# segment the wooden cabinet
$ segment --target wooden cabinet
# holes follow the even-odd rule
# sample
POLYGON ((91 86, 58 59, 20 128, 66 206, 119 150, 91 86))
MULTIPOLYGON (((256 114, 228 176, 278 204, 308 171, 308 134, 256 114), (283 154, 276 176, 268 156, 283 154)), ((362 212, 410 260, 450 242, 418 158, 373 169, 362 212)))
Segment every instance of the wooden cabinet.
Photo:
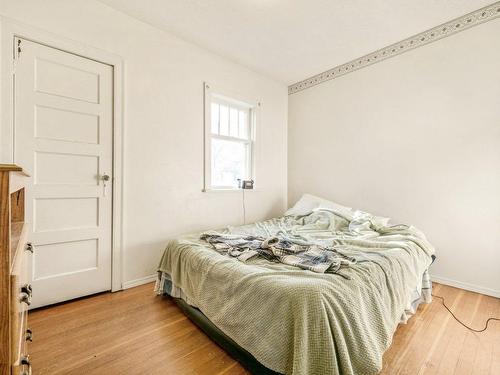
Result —
POLYGON ((0 164, 0 316, 0 375, 26 375, 31 374, 31 367, 28 354, 28 343, 31 339, 32 333, 28 326, 28 307, 31 302, 32 291, 27 270, 28 260, 28 255, 31 250, 31 245, 27 241, 27 223, 25 223, 25 191, 24 182, 27 177, 20 166, 0 164))

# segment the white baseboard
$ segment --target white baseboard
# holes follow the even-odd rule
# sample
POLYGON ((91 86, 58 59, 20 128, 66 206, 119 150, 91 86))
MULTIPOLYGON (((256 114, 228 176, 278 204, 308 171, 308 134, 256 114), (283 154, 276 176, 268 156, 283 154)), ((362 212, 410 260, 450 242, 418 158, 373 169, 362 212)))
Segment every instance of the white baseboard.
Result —
POLYGON ((500 290, 496 290, 472 284, 454 280, 448 278, 431 275, 431 280, 438 283, 458 288, 470 291, 475 292, 494 297, 500 298, 500 290))
POLYGON ((155 274, 151 275, 141 278, 124 282, 123 283, 121 288, 126 289, 138 286, 155 281, 157 277, 157 276, 156 272, 155 274))

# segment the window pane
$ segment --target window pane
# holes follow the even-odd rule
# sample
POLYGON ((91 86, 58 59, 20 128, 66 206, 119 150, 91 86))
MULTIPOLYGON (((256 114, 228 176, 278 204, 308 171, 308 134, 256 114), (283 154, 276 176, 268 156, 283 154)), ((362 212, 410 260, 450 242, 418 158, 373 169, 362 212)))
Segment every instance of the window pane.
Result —
POLYGON ((247 178, 246 172, 247 146, 243 143, 224 140, 213 138, 211 144, 212 144, 211 153, 211 186, 237 187, 238 183, 237 178, 243 179, 247 178))
POLYGON ((220 105, 220 135, 229 135, 229 111, 228 107, 224 105, 220 105))
POLYGON ((230 108, 230 136, 237 137, 238 137, 238 109, 234 108, 230 108))
POLYGON ((249 137, 248 130, 249 128, 248 115, 246 111, 239 111, 239 123, 238 121, 239 127, 239 135, 237 135, 241 138, 248 139, 249 137))
POLYGON ((219 104, 215 103, 211 103, 211 131, 214 135, 219 133, 219 104))

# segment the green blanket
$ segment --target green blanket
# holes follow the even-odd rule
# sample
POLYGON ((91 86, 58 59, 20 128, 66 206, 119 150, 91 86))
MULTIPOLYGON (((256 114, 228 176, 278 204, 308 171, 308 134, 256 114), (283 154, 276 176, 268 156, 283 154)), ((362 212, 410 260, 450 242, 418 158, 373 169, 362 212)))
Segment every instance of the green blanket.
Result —
POLYGON ((173 286, 189 304, 199 308, 214 324, 268 368, 284 374, 375 374, 382 369, 382 355, 390 344, 395 330, 405 312, 412 309, 412 303, 422 287, 422 276, 429 267, 434 250, 421 233, 413 227, 401 226, 388 227, 384 221, 365 213, 357 212, 350 215, 333 210, 320 209, 301 217, 282 217, 255 224, 225 229, 224 233, 238 233, 265 236, 277 235, 306 243, 335 245, 344 253, 357 258, 357 263, 340 270, 347 278, 334 274, 321 274, 278 263, 272 263, 262 259, 252 259, 245 263, 218 253, 196 235, 170 241, 164 253, 158 270, 170 276, 173 286))

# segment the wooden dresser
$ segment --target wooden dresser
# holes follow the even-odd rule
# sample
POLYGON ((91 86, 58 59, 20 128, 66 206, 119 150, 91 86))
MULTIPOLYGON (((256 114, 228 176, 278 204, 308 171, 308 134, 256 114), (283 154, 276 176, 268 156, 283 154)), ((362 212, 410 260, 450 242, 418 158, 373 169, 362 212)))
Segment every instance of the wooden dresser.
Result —
POLYGON ((28 255, 32 249, 31 244, 26 242, 27 229, 25 221, 25 190, 24 186, 27 176, 19 166, 8 164, 0 164, 0 316, 0 375, 20 374, 25 375, 31 374, 31 368, 27 348, 27 342, 31 341, 32 333, 27 324, 28 307, 31 302, 32 291, 27 271, 28 255))

